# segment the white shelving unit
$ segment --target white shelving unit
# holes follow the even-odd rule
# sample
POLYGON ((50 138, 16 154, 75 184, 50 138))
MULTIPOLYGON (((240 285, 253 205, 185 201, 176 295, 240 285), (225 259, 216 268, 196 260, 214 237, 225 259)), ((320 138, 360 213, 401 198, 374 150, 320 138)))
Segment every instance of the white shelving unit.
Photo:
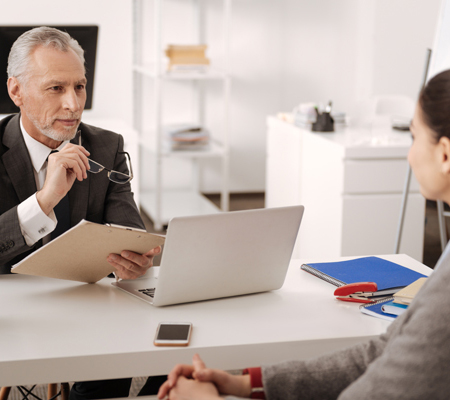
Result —
MULTIPOLYGON (((228 71, 231 6, 231 0, 218 0, 223 2, 223 25, 222 29, 223 53, 222 69, 209 68, 207 72, 167 72, 164 66, 164 50, 163 25, 165 20, 172 16, 164 14, 163 5, 169 0, 133 0, 134 50, 133 58, 134 128, 139 133, 139 145, 141 149, 141 160, 151 156, 154 166, 153 179, 141 170, 140 205, 153 221, 156 229, 160 230, 175 216, 207 214, 228 211, 229 201, 228 176, 229 150, 229 128, 230 77, 228 71), (193 101, 195 110, 193 120, 184 122, 205 126, 206 120, 204 98, 208 83, 213 82, 221 84, 223 98, 221 132, 210 131, 211 142, 208 149, 195 151, 171 150, 164 139, 163 95, 167 94, 164 86, 171 82, 178 82, 192 85, 193 101), (200 193, 200 177, 202 168, 208 167, 200 164, 206 159, 217 159, 221 165, 221 210, 200 193), (175 159, 188 160, 191 167, 191 176, 189 188, 173 188, 163 179, 165 164, 175 159), (150 47, 145 42, 144 29, 152 25, 150 47), (151 97, 144 89, 147 79, 152 83, 151 97), (152 7, 152 17, 146 18, 147 7, 152 7), (153 117, 150 123, 143 121, 149 112, 153 117), (152 59, 149 64, 146 58, 150 53, 152 59)), ((203 9, 205 5, 202 0, 180 0, 180 4, 184 6, 190 3, 193 13, 193 27, 195 44, 207 43, 202 26, 204 17, 203 9)))

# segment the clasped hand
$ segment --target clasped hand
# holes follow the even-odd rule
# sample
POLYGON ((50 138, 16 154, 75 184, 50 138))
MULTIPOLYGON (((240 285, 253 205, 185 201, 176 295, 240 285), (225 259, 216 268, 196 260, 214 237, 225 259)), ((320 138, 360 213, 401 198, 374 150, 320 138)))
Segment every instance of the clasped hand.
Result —
POLYGON ((220 395, 231 395, 241 397, 250 397, 251 393, 250 379, 249 375, 232 375, 224 371, 213 369, 208 369, 197 354, 194 356, 192 365, 186 365, 180 364, 175 366, 168 376, 167 380, 161 387, 158 393, 158 398, 163 400, 167 395, 170 400, 178 400, 185 399, 206 400, 221 399, 220 395))

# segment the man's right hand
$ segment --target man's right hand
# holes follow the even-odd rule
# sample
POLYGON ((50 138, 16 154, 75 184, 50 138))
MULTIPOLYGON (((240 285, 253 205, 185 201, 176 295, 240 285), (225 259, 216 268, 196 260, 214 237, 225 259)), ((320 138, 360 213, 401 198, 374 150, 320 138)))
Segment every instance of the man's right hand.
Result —
POLYGON ((87 170, 89 169, 88 156, 91 154, 83 147, 69 143, 60 151, 49 156, 48 161, 47 173, 43 188, 36 194, 39 204, 44 213, 48 215, 51 211, 69 191, 76 178, 80 181, 87 178, 87 170))
POLYGON ((160 387, 158 394, 158 399, 163 399, 176 384, 180 377, 195 379, 201 382, 210 382, 214 384, 218 390, 220 394, 227 395, 232 395, 246 398, 251 396, 251 390, 250 375, 232 375, 224 371, 215 369, 208 369, 197 353, 196 353, 193 358, 193 366, 180 364, 175 366, 171 372, 169 373, 167 381, 160 387))

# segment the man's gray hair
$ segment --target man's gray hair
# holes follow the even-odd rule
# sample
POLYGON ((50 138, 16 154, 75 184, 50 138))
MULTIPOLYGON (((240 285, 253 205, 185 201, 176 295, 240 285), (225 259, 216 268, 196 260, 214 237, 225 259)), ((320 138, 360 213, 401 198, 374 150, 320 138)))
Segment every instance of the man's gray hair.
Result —
POLYGON ((57 29, 43 26, 29 30, 22 34, 14 43, 9 54, 7 72, 8 78, 15 77, 23 81, 27 79, 28 67, 31 55, 37 46, 50 47, 65 52, 71 49, 75 52, 84 66, 85 62, 84 55, 84 51, 77 41, 71 37, 68 33, 61 31, 57 29))

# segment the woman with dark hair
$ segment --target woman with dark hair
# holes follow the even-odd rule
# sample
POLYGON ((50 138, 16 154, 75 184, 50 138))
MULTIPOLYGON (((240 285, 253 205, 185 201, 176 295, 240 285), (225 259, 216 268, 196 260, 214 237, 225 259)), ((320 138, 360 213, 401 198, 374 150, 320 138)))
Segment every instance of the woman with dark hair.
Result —
MULTIPOLYGON (((392 323, 386 333, 375 339, 313 360, 287 362, 275 365, 251 369, 244 375, 232 375, 220 370, 207 369, 198 355, 194 356, 193 365, 176 365, 159 391, 160 400, 168 394, 170 399, 219 399, 221 395, 243 397, 275 399, 389 399, 450 399, 450 245, 448 245, 434 270, 407 311, 392 323)), ((450 69, 433 77, 421 92, 411 127, 413 142, 408 155, 408 160, 420 185, 422 194, 429 199, 450 202, 450 69)))

